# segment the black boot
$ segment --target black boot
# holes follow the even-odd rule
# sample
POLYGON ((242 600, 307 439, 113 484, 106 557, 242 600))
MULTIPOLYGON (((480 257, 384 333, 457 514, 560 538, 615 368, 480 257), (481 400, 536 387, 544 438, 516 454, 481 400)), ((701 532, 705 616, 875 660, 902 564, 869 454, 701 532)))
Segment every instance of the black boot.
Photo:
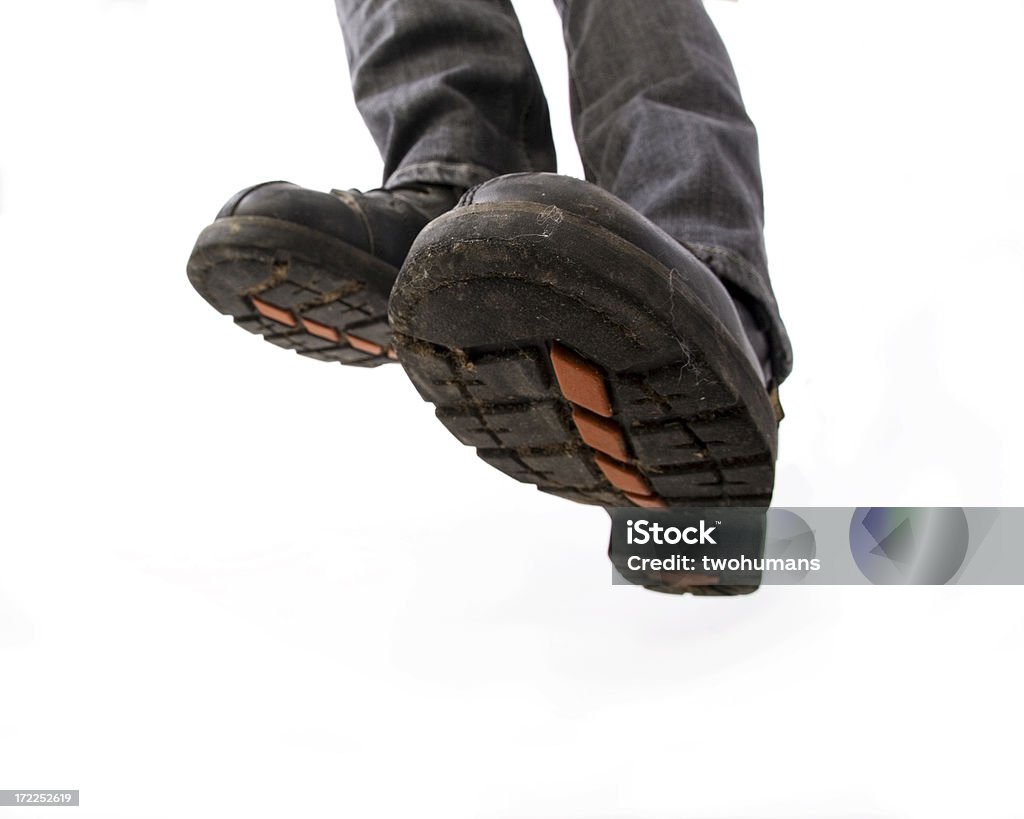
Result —
POLYGON ((422 395, 437 405, 437 415, 456 437, 498 469, 555 495, 608 507, 767 505, 772 493, 780 406, 727 289, 703 263, 643 216, 603 190, 580 180, 549 174, 518 174, 498 178, 469 191, 455 209, 431 223, 415 241, 392 293, 389 313, 399 359, 422 395))
POLYGON ((389 190, 317 192, 286 182, 269 182, 243 190, 230 199, 211 224, 200 235, 188 263, 188 277, 198 292, 220 312, 233 316, 237 324, 275 344, 317 359, 373 367, 394 357, 387 319, 387 302, 393 284, 413 240, 428 222, 453 207, 463 190, 446 186, 412 185, 389 190))

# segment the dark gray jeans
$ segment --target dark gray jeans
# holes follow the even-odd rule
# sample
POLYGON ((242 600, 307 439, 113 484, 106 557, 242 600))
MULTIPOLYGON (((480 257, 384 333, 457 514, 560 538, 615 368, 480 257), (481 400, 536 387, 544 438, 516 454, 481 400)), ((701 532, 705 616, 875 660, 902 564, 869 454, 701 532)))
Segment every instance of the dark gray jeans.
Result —
MULTIPOLYGON (((728 54, 700 0, 555 0, 561 15, 568 56, 573 127, 587 179, 622 199, 686 246, 721 278, 739 304, 747 308, 766 339, 776 385, 792 371, 792 351, 768 277, 763 238, 763 201, 756 132, 746 114, 728 54)), ((547 103, 510 0, 336 0, 348 55, 356 103, 384 158, 386 186, 417 182, 470 186, 505 173, 556 170, 547 103)))

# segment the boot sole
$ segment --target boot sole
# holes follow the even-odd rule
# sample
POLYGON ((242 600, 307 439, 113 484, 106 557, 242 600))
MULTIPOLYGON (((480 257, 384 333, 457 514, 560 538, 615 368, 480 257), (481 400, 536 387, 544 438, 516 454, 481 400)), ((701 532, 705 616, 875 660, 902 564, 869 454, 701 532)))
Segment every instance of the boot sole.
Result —
POLYGON ((598 225, 563 211, 530 203, 466 205, 430 223, 414 245, 392 294, 390 316, 398 358, 423 398, 435 404, 437 417, 464 444, 475 447, 481 459, 516 479, 563 498, 589 504, 639 507, 769 505, 773 487, 779 411, 764 389, 757 372, 718 319, 651 256, 598 225))
POLYGON ((388 295, 398 271, 377 258, 334 237, 291 222, 271 218, 250 216, 220 218, 201 232, 187 265, 188 276, 195 289, 219 312, 232 316, 238 325, 277 346, 311 358, 354 366, 373 367, 395 359, 387 316, 388 295))

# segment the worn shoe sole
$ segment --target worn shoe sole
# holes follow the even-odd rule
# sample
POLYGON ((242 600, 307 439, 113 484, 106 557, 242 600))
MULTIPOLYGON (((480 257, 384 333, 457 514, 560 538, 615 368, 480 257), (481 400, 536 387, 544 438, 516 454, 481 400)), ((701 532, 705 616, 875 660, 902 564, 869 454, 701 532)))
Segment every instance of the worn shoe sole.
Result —
POLYGON ((610 506, 768 505, 772 492, 779 416, 755 369, 719 320, 656 259, 606 229, 562 210, 526 202, 464 205, 432 222, 415 242, 392 294, 390 316, 398 358, 423 398, 436 404, 436 415, 462 443, 476 448, 481 458, 514 478, 573 501, 610 506))
POLYGON ((265 217, 243 216, 218 219, 200 234, 187 266, 188 278, 199 293, 220 312, 234 317, 235 323, 271 343, 315 359, 371 368, 395 358, 387 316, 387 301, 398 270, 375 257, 332 236, 291 222, 265 217))

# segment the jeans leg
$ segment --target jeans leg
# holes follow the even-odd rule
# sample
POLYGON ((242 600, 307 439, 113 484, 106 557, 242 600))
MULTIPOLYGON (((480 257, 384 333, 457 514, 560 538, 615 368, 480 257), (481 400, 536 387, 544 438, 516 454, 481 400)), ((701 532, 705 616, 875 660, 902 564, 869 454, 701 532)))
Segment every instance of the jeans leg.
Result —
POLYGON ((415 182, 469 186, 509 172, 555 170, 555 156, 546 101, 510 0, 335 0, 343 31, 356 103, 384 158, 386 186, 415 182))
POLYGON ((763 237, 763 200, 756 132, 746 113, 728 53, 700 0, 555 0, 561 14, 569 62, 573 124, 587 178, 624 200, 687 247, 718 275, 764 333, 776 385, 792 371, 792 349, 769 281, 763 237))

